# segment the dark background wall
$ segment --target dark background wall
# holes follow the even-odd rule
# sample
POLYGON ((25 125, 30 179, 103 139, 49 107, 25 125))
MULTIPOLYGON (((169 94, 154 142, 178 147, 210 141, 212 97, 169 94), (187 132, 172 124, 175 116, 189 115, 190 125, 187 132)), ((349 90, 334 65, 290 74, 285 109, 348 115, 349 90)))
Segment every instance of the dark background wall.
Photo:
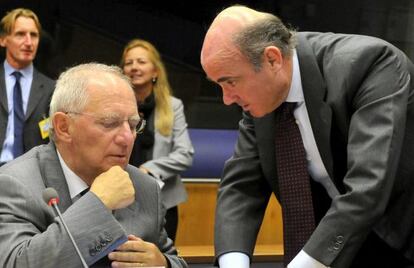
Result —
POLYGON ((164 59, 175 95, 185 102, 187 121, 191 127, 214 128, 236 128, 240 115, 240 109, 234 106, 226 107, 221 102, 221 90, 206 79, 199 62, 199 56, 204 34, 215 15, 225 7, 237 3, 278 15, 287 23, 301 31, 326 31, 372 35, 385 39, 405 51, 410 58, 414 60, 414 1, 406 0, 316 0, 234 1, 218 0, 196 1, 100 0, 0 0, 0 16, 4 16, 8 10, 18 7, 31 8, 40 18, 44 31, 35 66, 51 77, 56 78, 62 70, 79 63, 94 61, 110 64, 118 64, 124 44, 129 40, 136 37, 145 39, 153 43, 160 51, 164 59))

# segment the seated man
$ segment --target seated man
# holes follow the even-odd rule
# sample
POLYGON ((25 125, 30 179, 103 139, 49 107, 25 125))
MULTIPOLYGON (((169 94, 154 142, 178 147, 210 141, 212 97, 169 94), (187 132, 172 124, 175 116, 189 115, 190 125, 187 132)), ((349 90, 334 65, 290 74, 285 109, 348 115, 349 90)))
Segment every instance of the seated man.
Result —
POLYGON ((36 147, 19 158, 8 163, 0 168, 0 267, 81 267, 81 262, 60 220, 42 198, 42 193, 46 187, 53 187, 58 192, 60 200, 58 204, 64 219, 87 264, 92 267, 137 267, 153 266, 174 267, 187 267, 186 263, 179 257, 164 229, 164 218, 165 212, 161 202, 160 189, 155 181, 128 163, 136 135, 142 128, 143 121, 140 119, 133 91, 128 80, 117 67, 111 67, 100 64, 84 64, 70 69, 62 74, 58 80, 50 106, 50 113, 53 126, 50 131, 52 142, 36 147), (80 194, 89 188, 85 195, 80 194))

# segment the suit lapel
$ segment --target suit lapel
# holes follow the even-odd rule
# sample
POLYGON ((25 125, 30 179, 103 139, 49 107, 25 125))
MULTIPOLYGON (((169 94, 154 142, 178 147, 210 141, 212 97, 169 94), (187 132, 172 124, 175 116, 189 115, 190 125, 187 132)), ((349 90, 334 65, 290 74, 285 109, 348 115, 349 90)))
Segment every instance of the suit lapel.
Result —
POLYGON ((326 93, 326 86, 317 64, 315 56, 306 39, 302 35, 298 34, 298 41, 297 52, 301 75, 303 91, 306 105, 317 146, 323 162, 332 181, 335 181, 333 175, 333 166, 331 149, 331 129, 332 111, 329 105, 324 101, 326 93))
MULTIPOLYGON (((114 216, 117 220, 123 227, 126 231, 128 233, 137 233, 137 228, 142 228, 140 224, 139 223, 138 225, 136 221, 131 221, 131 219, 139 219, 140 217, 139 215, 138 217, 139 211, 139 202, 133 202, 132 204, 125 208, 116 210, 113 212, 114 216)), ((135 177, 129 167, 127 167, 126 170, 131 178, 135 177)), ((138 189, 139 185, 134 185, 135 188, 138 189)), ((132 181, 135 182, 135 180, 132 181)))
MULTIPOLYGON (((42 176, 46 187, 52 187, 58 192, 59 196, 59 202, 58 206, 62 213, 69 207, 73 204, 70 195, 69 190, 57 153, 56 148, 53 142, 51 142, 43 147, 43 152, 39 154, 39 164, 42 176)), ((137 224, 128 220, 135 217, 131 217, 131 213, 137 213, 139 208, 137 202, 135 202, 126 208, 114 211, 114 215, 120 223, 124 226, 130 226, 127 224, 133 224, 129 227, 133 229, 133 226, 137 224)))
POLYGON ((276 191, 276 195, 278 196, 277 177, 276 165, 275 146, 275 111, 263 117, 254 119, 257 139, 258 148, 260 156, 260 159, 266 159, 266 161, 261 161, 262 166, 263 170, 265 176, 276 191))
POLYGON ((8 103, 6 86, 5 81, 5 73, 4 69, 3 64, 0 64, 0 105, 4 110, 6 113, 7 115, 8 113, 8 103))
POLYGON ((33 77, 30 92, 29 100, 25 118, 28 119, 31 115, 40 101, 44 95, 43 88, 44 90, 44 85, 42 80, 38 71, 34 68, 33 71, 33 77))
MULTIPOLYGON (((39 102, 42 98, 44 94, 43 90, 44 86, 43 82, 38 72, 34 67, 33 72, 33 78, 29 96, 28 105, 25 118, 28 119, 35 109, 39 102)), ((5 81, 5 73, 3 65, 0 64, 0 105, 8 114, 8 103, 6 86, 5 81)))
POLYGON ((46 187, 52 187, 58 192, 59 196, 59 203, 58 205, 62 213, 71 205, 72 205, 72 201, 70 197, 68 186, 65 179, 57 153, 55 146, 51 141, 47 146, 44 147, 45 149, 44 153, 39 154, 40 156, 39 163, 43 179, 46 187))

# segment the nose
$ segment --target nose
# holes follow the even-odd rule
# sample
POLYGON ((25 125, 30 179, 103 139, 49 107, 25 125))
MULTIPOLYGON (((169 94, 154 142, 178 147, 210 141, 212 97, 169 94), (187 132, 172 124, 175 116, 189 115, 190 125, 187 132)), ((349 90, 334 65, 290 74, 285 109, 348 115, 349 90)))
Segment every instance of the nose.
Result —
POLYGON ((135 129, 133 130, 131 130, 130 125, 129 127, 128 121, 125 121, 120 127, 115 139, 116 143, 123 145, 132 145, 137 135, 135 129))
POLYGON ((25 34, 25 38, 24 43, 27 45, 32 45, 33 43, 32 37, 30 33, 26 33, 28 34, 25 34))
POLYGON ((138 70, 139 65, 137 61, 134 60, 132 63, 131 68, 133 70, 138 70))
POLYGON ((234 103, 235 103, 237 97, 232 90, 229 89, 225 87, 222 87, 223 97, 223 103, 226 105, 230 105, 234 103))

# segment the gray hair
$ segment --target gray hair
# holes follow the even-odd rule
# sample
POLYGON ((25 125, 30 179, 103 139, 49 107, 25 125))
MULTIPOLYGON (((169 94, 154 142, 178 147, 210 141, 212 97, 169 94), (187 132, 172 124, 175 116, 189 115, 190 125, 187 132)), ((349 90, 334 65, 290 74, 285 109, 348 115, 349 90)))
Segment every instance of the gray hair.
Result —
POLYGON ((260 71, 262 66, 262 57, 265 48, 269 46, 277 46, 281 51, 283 56, 290 56, 296 45, 296 31, 285 26, 281 20, 276 16, 268 13, 263 13, 266 15, 237 32, 233 39, 234 44, 237 46, 242 54, 247 57, 254 67, 255 72, 260 71))
MULTIPOLYGON (((52 122, 54 114, 57 112, 82 112, 89 100, 89 95, 87 89, 92 78, 96 77, 98 73, 104 73, 111 74, 125 81, 132 89, 130 79, 126 76, 125 76, 120 68, 116 66, 110 66, 98 63, 88 63, 84 64, 78 65, 67 70, 60 75, 57 81, 55 89, 51 100, 49 113, 51 117, 51 122, 52 122)), ((49 134, 50 138, 54 141, 54 133, 53 126, 50 122, 49 134)))

